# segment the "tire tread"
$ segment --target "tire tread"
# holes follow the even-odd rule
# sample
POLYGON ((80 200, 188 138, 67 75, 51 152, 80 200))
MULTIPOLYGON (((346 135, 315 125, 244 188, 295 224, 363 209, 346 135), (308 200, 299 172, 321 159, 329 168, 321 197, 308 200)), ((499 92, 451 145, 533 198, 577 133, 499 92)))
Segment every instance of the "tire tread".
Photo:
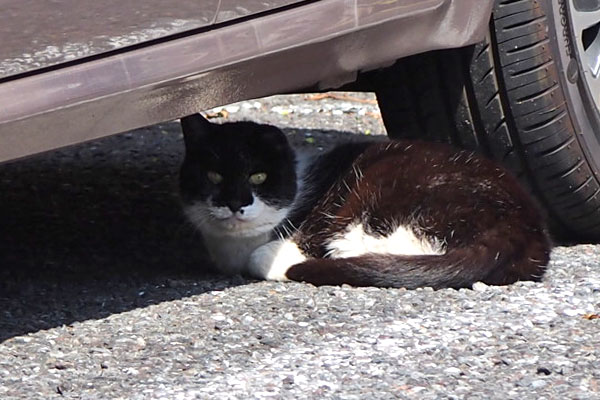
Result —
POLYGON ((560 83, 558 67, 554 60, 550 43, 548 20, 538 0, 496 0, 488 36, 483 42, 463 49, 436 51, 399 60, 393 68, 393 75, 402 75, 394 83, 377 91, 386 125, 391 137, 415 137, 438 141, 448 141, 469 149, 476 149, 501 162, 527 186, 547 211, 553 222, 553 231, 559 236, 584 235, 586 239, 600 239, 600 182, 585 157, 567 106, 567 100, 560 83), (391 107, 402 95, 408 93, 410 97, 391 107), (420 132, 409 132, 407 127, 420 129, 420 132), (399 114, 394 116, 394 107, 399 114))

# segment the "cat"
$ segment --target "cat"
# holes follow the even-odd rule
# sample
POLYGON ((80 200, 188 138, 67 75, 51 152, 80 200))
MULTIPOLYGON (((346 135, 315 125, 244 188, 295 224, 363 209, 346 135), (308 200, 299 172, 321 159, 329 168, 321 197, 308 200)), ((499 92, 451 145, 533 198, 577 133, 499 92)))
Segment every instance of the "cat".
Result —
POLYGON ((184 214, 201 233, 214 265, 222 273, 249 275, 260 279, 301 281, 319 285, 340 285, 417 288, 467 288, 480 281, 490 285, 502 285, 521 280, 540 281, 549 260, 551 242, 545 222, 535 203, 512 175, 492 161, 470 151, 457 149, 445 144, 416 141, 363 141, 340 144, 329 151, 311 158, 299 158, 288 142, 285 134, 276 127, 247 121, 215 124, 196 114, 181 119, 186 151, 180 174, 180 188, 184 214))

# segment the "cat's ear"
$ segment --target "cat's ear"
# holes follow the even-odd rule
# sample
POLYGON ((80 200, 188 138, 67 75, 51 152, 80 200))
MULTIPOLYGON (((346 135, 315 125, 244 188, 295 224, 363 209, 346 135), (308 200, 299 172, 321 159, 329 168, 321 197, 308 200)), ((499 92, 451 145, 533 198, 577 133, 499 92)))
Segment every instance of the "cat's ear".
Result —
POLYGON ((198 113, 181 118, 181 124, 186 148, 190 149, 195 147, 211 132, 213 124, 204 118, 201 114, 198 113))
POLYGON ((269 142, 273 146, 278 148, 290 146, 289 145, 287 138, 283 132, 278 128, 271 125, 262 124, 258 126, 257 132, 263 140, 269 142))

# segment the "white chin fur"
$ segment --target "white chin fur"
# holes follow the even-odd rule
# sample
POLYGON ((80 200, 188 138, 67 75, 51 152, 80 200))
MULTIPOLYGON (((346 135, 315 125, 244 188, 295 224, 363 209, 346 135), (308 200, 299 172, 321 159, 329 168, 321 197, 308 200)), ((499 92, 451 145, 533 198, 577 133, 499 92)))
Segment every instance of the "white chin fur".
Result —
POLYGON ((202 202, 198 202, 184 207, 184 211, 189 220, 205 234, 215 236, 246 237, 260 235, 270 231, 284 219, 288 212, 288 208, 283 208, 279 209, 268 205, 262 201, 258 197, 254 197, 253 203, 247 206, 242 208, 243 213, 241 212, 232 213, 230 209, 226 207, 217 207, 211 206, 210 201, 206 203, 202 202))

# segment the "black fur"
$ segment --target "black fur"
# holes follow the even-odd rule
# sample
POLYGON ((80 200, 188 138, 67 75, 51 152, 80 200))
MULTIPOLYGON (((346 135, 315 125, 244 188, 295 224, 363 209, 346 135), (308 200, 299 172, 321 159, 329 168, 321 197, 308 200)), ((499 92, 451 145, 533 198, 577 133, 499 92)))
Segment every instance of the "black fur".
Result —
MULTIPOLYGON (((289 169, 294 165, 294 156, 282 133, 274 127, 245 122, 210 126, 209 130, 220 133, 209 137, 186 137, 187 155, 182 171, 181 186, 185 197, 204 196, 202 178, 195 173, 219 165, 234 177, 242 172, 247 175, 248 162, 240 154, 251 154, 276 176, 264 196, 275 204, 292 205, 287 217, 275 232, 294 241, 309 259, 290 268, 286 274, 289 279, 309 282, 317 285, 346 283, 357 286, 404 287, 468 287, 478 281, 496 285, 508 284, 520 280, 540 280, 549 259, 551 244, 543 218, 529 195, 506 170, 479 155, 442 144, 408 141, 344 144, 319 157, 308 167, 301 193, 296 194, 296 174, 289 169), (361 223, 372 236, 384 236, 391 233, 400 225, 409 225, 417 235, 444 243, 445 254, 414 256, 370 253, 350 258, 329 258, 327 244, 346 230, 350 224, 361 223)), ((193 124, 205 122, 183 119, 184 131, 194 129, 193 124)))
POLYGON ((256 190, 265 203, 286 206, 291 204, 296 194, 295 156, 284 135, 275 127, 247 122, 219 125, 210 123, 200 116, 182 118, 182 125, 185 133, 186 153, 180 176, 180 187, 184 201, 203 200, 212 195, 216 206, 228 206, 233 204, 246 205, 252 202, 251 190, 256 190), (265 184, 252 188, 247 179, 248 175, 257 172, 267 172, 269 177, 265 184), (206 173, 210 171, 218 171, 225 177, 223 185, 219 187, 209 182, 206 173))

